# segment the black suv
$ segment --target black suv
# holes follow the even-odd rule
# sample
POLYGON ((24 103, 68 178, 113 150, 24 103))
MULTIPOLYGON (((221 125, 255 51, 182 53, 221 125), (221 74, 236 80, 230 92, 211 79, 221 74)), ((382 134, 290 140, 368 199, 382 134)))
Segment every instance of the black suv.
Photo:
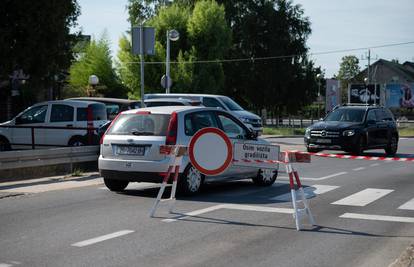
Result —
POLYGON ((312 125, 306 129, 304 140, 308 152, 317 152, 324 149, 335 150, 341 150, 355 154, 362 154, 364 150, 371 149, 385 149, 386 155, 393 155, 397 152, 399 136, 396 124, 393 115, 389 109, 379 106, 357 105, 346 105, 337 107, 322 120, 312 125))

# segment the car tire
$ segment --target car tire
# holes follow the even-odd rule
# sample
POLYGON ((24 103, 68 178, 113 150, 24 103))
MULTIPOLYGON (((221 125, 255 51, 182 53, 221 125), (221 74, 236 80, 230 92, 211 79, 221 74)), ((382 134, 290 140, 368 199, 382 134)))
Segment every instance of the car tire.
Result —
POLYGON ((0 151, 9 151, 11 150, 11 146, 8 140, 4 137, 0 137, 0 151))
POLYGON ((85 146, 86 144, 86 143, 83 137, 79 136, 75 136, 71 138, 68 143, 68 146, 85 146))
POLYGON ((307 147, 307 152, 312 153, 317 153, 321 151, 322 150, 318 149, 307 147))
POLYGON ((360 136, 356 145, 352 148, 351 153, 355 155, 361 155, 364 151, 365 145, 366 141, 365 143, 365 138, 362 136, 360 136))
POLYGON ((204 182, 204 175, 198 171, 195 167, 190 164, 185 168, 185 170, 180 176, 178 180, 178 191, 180 194, 187 195, 194 195, 200 191, 204 182))
POLYGON ((112 179, 106 178, 104 178, 104 183, 107 188, 111 191, 113 191, 117 192, 122 191, 128 186, 129 182, 130 181, 112 179))
POLYGON ((264 171, 260 169, 255 177, 252 178, 254 184, 261 186, 271 186, 276 180, 278 175, 278 171, 277 170, 273 170, 272 173, 268 174, 264 173, 264 171))
POLYGON ((385 151, 387 155, 388 156, 393 156, 397 153, 398 147, 398 143, 397 138, 396 136, 392 136, 390 141, 386 148, 385 147, 385 151))

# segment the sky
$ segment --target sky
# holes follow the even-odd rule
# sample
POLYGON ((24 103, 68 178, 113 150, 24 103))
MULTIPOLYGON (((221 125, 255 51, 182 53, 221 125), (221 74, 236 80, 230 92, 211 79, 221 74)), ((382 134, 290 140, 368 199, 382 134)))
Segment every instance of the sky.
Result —
MULTIPOLYGON (((316 53, 350 49, 359 48, 365 48, 398 43, 414 42, 414 4, 414 0, 293 0, 293 3, 302 5, 305 15, 310 18, 312 31, 307 43, 311 53, 316 53)), ((78 19, 78 28, 82 29, 83 34, 91 35, 98 39, 105 30, 111 42, 112 55, 116 57, 119 38, 130 26, 127 20, 128 15, 126 9, 127 0, 78 0, 81 10, 81 14, 78 19)), ((338 72, 341 58, 346 55, 356 55, 360 60, 361 69, 365 68, 367 64, 366 58, 368 49, 362 49, 357 51, 312 55, 311 57, 325 72, 325 76, 329 78, 338 72)), ((372 63, 381 58, 387 60, 398 59, 400 63, 407 61, 414 61, 414 43, 413 44, 371 49, 372 63)))

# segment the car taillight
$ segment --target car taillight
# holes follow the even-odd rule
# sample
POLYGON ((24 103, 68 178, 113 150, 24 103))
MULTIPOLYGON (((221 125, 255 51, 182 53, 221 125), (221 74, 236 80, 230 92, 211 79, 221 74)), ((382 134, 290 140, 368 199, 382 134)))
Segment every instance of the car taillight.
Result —
POLYGON ((121 114, 120 112, 112 121, 108 127, 105 131, 101 138, 100 139, 100 145, 102 145, 104 140, 104 138, 106 134, 112 126, 114 123, 118 118, 121 114))
POLYGON ((167 130, 166 143, 166 145, 175 145, 177 140, 178 119, 176 111, 171 114, 171 116, 167 130))

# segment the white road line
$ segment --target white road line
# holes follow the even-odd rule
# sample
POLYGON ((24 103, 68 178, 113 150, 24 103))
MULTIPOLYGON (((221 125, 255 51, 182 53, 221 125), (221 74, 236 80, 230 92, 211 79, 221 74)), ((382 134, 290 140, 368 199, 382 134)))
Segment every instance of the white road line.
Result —
MULTIPOLYGON (((305 187, 304 189, 305 195, 307 199, 315 196, 316 195, 324 194, 325 193, 333 190, 339 188, 339 186, 323 185, 313 185, 310 187, 305 187)), ((270 198, 270 200, 282 201, 286 202, 291 201, 291 194, 290 192, 274 197, 270 198)))
POLYGON ((123 230, 121 231, 120 231, 105 235, 90 239, 75 243, 70 246, 81 247, 82 247, 94 244, 100 242, 104 241, 118 237, 129 234, 135 232, 131 230, 123 230))
POLYGON ((367 214, 351 213, 346 213, 338 217, 343 218, 355 219, 370 220, 382 221, 393 222, 414 223, 414 217, 404 217, 394 216, 374 215, 367 214))
POLYGON ((219 204, 221 205, 216 205, 208 208, 202 209, 187 213, 183 214, 183 216, 176 217, 171 219, 165 219, 161 221, 166 222, 176 222, 176 221, 185 219, 191 217, 200 215, 206 213, 221 209, 225 209, 242 210, 249 211, 270 212, 274 213, 293 214, 295 210, 288 208, 279 208, 263 206, 246 205, 236 204, 219 204))
POLYGON ((358 171, 363 170, 366 168, 364 167, 360 167, 359 168, 351 169, 354 171, 358 171))
POLYGON ((414 198, 409 201, 400 206, 398 209, 413 210, 414 210, 414 198))
POLYGON ((0 263, 0 267, 12 267, 13 265, 5 263, 0 263))
POLYGON ((372 163, 374 164, 371 164, 368 166, 373 167, 381 165, 378 163, 372 163))
POLYGON ((332 203, 331 204, 337 205, 358 206, 365 206, 394 191, 395 190, 384 189, 368 188, 366 189, 361 191, 357 193, 356 193, 332 203))
POLYGON ((44 184, 34 185, 28 186, 24 186, 13 188, 8 189, 0 190, 0 192, 17 193, 39 193, 58 190, 63 190, 83 187, 95 185, 100 185, 103 183, 101 178, 94 178, 96 179, 92 179, 84 181, 71 180, 67 181, 59 182, 44 184))
MULTIPOLYGON (((338 176, 343 175, 349 173, 347 172, 339 172, 337 173, 336 173, 329 175, 317 178, 307 177, 301 177, 300 175, 300 179, 303 180, 317 181, 324 180, 338 176)), ((285 180, 289 180, 289 177, 285 176, 280 176, 282 177, 278 177, 278 179, 285 180)))

